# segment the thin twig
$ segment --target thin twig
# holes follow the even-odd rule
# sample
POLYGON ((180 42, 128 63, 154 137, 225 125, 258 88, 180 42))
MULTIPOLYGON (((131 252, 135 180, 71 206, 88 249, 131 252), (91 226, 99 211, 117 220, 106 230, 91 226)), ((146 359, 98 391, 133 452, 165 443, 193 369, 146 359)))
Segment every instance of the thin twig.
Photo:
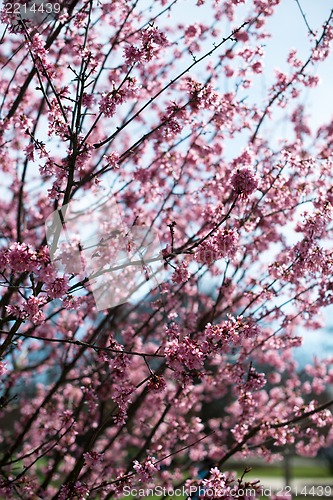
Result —
POLYGON ((303 18, 306 25, 310 33, 315 37, 315 33, 313 31, 310 27, 305 14, 303 10, 301 5, 300 4, 299 0, 295 0, 303 18))

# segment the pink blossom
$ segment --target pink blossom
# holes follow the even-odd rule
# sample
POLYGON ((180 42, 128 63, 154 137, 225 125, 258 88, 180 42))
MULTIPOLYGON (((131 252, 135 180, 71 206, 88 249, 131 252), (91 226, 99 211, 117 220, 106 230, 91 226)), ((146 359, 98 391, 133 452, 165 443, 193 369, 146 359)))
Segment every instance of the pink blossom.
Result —
POLYGON ((107 162, 107 163, 110 167, 114 169, 118 169, 119 167, 119 161, 120 157, 118 153, 115 151, 114 151, 110 153, 106 155, 105 154, 105 158, 107 162))
POLYGON ((24 304, 23 306, 23 310, 27 315, 28 318, 35 324, 40 324, 44 322, 45 320, 45 316, 41 309, 41 308, 45 303, 46 302, 45 298, 43 298, 31 296, 24 304))
POLYGON ((174 340, 167 343, 165 350, 166 359, 167 359, 171 367, 177 371, 182 372, 184 366, 190 370, 197 370, 202 368, 205 357, 205 355, 202 349, 203 345, 199 345, 198 343, 192 341, 189 337, 185 337, 182 341, 174 340))
POLYGON ((239 195, 243 198, 249 197, 258 187, 258 181, 256 177, 253 173, 251 169, 244 167, 246 168, 237 169, 233 174, 230 182, 232 187, 238 196, 239 195))
POLYGON ((160 51, 160 47, 166 47, 168 44, 167 36, 156 27, 149 27, 141 32, 141 47, 140 51, 143 57, 146 61, 150 61, 157 56, 160 51))
POLYGON ((152 391, 157 392, 161 392, 165 390, 166 388, 166 384, 165 379, 161 376, 159 376, 153 375, 149 381, 148 384, 148 388, 152 391))
POLYGON ((132 45, 130 45, 125 47, 124 52, 126 63, 131 65, 141 61, 144 55, 142 51, 139 48, 132 45))
POLYGON ((0 362, 0 376, 1 376, 7 372, 6 363, 0 362))
POLYGON ((176 269, 171 278, 174 283, 185 283, 190 277, 190 273, 187 268, 188 266, 187 262, 182 262, 176 269))
POLYGON ((153 476, 155 472, 159 471, 159 465, 155 464, 156 460, 154 456, 150 456, 145 459, 145 461, 141 464, 136 460, 134 460, 134 464, 133 467, 137 474, 138 474, 140 481, 145 482, 149 481, 153 476))
POLYGON ((13 243, 9 248, 7 252, 5 258, 8 264, 13 271, 18 272, 29 272, 34 271, 37 267, 38 263, 37 254, 29 244, 21 243, 13 243))
POLYGON ((77 481, 72 485, 64 485, 61 487, 59 496, 59 500, 68 500, 68 498, 76 498, 78 499, 83 500, 88 497, 86 496, 89 494, 89 490, 87 486, 83 483, 79 481, 77 481))
POLYGON ((41 75, 45 75, 47 71, 47 73, 50 78, 54 75, 55 69, 53 65, 50 61, 48 56, 49 52, 45 47, 45 42, 40 34, 34 34, 27 44, 29 49, 30 49, 35 58, 35 63, 41 74, 41 75))
POLYGON ((209 240, 205 241, 201 244, 199 246, 196 252, 195 253, 195 257, 197 261, 205 264, 210 265, 217 260, 218 260, 219 256, 219 252, 215 242, 212 238, 209 240))
POLYGON ((93 468, 103 461, 103 454, 92 451, 91 451, 83 454, 83 455, 85 462, 85 463, 88 467, 93 468))
POLYGON ((94 96, 91 94, 84 93, 82 99, 82 104, 87 107, 89 108, 93 105, 94 101, 94 96))
POLYGON ((223 230, 218 230, 214 236, 214 241, 218 250, 220 257, 228 257, 233 258, 237 251, 237 243, 239 237, 237 233, 234 229, 221 229, 223 230))
POLYGON ((249 35, 244 31, 240 31, 236 33, 235 32, 235 37, 238 41, 247 42, 249 38, 249 35))
POLYGON ((189 26, 188 26, 185 31, 185 36, 187 40, 188 40, 192 39, 201 34, 201 30, 199 25, 198 24, 194 24, 189 26))
POLYGON ((68 290, 68 279, 67 277, 63 277, 61 278, 57 278, 52 282, 48 283, 46 289, 47 294, 52 298, 59 298, 66 294, 68 290))
POLYGON ((101 113, 103 113, 107 118, 112 117, 115 113, 117 105, 117 101, 112 94, 113 93, 107 93, 109 94, 104 94, 102 98, 99 103, 99 108, 101 113))

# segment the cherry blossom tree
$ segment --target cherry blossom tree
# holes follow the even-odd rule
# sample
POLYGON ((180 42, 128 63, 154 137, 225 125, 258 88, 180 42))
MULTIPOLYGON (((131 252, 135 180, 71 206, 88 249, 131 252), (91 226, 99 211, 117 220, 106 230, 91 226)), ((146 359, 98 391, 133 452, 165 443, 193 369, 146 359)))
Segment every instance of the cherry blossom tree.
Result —
MULTIPOLYGON (((292 444, 300 455, 315 456, 319 448, 333 443, 331 401, 324 398, 327 385, 333 381, 332 357, 305 367, 307 378, 302 377, 294 357, 294 349, 302 345, 302 330, 316 331, 322 324, 322 311, 333 302, 332 217, 333 121, 312 128, 305 98, 318 84, 317 70, 329 57, 333 36, 333 13, 328 11, 323 25, 314 31, 299 3, 297 22, 307 25, 309 51, 305 58, 292 48, 285 58, 285 69, 274 72, 263 91, 257 92, 266 59, 272 57, 266 46, 269 25, 281 0, 198 0, 183 18, 171 17, 183 0, 146 1, 142 0, 70 0, 58 3, 6 2, 1 10, 0 87, 1 244, 0 249, 1 298, 0 333, 1 377, 0 496, 7 499, 74 499, 123 497, 131 487, 203 488, 206 497, 248 498, 242 487, 260 488, 227 471, 230 458, 244 458, 250 467, 253 457, 278 458, 283 447, 292 444), (91 279, 82 269, 58 267, 46 234, 46 220, 72 203, 106 191, 121 211, 122 228, 115 231, 104 220, 107 242, 95 250, 109 257, 109 267, 120 262, 113 252, 135 227, 157 234, 164 277, 154 282, 152 268, 143 261, 137 288, 153 283, 138 299, 118 300, 116 284, 106 290, 119 303, 102 309, 96 306, 91 279), (206 460, 213 466, 205 479, 199 479, 200 464, 206 460), (276 121, 283 120, 283 128, 274 134, 276 121)), ((68 247, 61 256, 71 264, 73 248, 68 247)), ((122 275, 123 284, 130 289, 132 276, 122 275)), ((102 262, 99 272, 108 273, 102 262)))

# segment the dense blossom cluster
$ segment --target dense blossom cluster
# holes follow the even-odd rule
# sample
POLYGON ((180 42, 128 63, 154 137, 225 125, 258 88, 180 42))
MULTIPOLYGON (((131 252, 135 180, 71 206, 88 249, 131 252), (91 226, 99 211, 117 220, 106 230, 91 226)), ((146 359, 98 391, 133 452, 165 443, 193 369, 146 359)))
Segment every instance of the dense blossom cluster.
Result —
POLYGON ((250 169, 246 168, 241 168, 236 171, 232 176, 230 181, 232 186, 236 193, 242 197, 247 197, 255 191, 258 187, 258 183, 250 169))
POLYGON ((128 64, 132 65, 138 62, 151 61, 155 57, 157 57, 162 47, 167 46, 168 42, 166 35, 162 32, 155 26, 143 30, 140 34, 140 47, 132 45, 126 46, 124 50, 125 59, 128 64))
MULTIPOLYGON (((267 38, 270 18, 281 8, 280 1, 256 0, 192 1, 195 22, 179 17, 177 0, 157 0, 148 9, 135 0, 92 2, 66 1, 58 17, 35 27, 33 18, 22 25, 9 12, 1 12, 0 79, 0 171, 1 179, 0 214, 3 222, 0 238, 0 497, 8 499, 106 499, 124 497, 124 487, 180 486, 201 488, 203 498, 248 498, 246 487, 260 496, 259 484, 228 472, 233 457, 251 466, 255 456, 268 461, 281 458, 284 446, 301 455, 315 456, 320 448, 333 444, 331 405, 329 387, 333 381, 332 357, 299 367, 294 357, 305 328, 316 340, 323 323, 323 310, 333 303, 332 212, 333 118, 315 128, 305 99, 319 83, 318 71, 331 52, 333 36, 333 14, 322 5, 322 23, 283 56, 286 63, 272 72, 265 69, 272 58, 267 38), (61 219, 71 201, 88 205, 95 194, 102 193, 100 205, 105 206, 108 192, 119 209, 121 224, 113 224, 113 213, 102 220, 85 217, 81 235, 72 235, 64 222, 49 243, 44 222, 55 212, 61 219), (94 280, 136 264, 141 273, 120 274, 123 287, 136 292, 126 303, 101 311, 97 308, 86 269, 91 265, 94 280), (136 234, 155 234, 161 243, 165 281, 154 277, 154 255, 150 266, 142 259, 152 242, 145 237, 136 262, 129 262, 136 234), (264 95, 257 95, 262 78, 267 78, 264 95), (63 236, 61 258, 53 248, 63 236), (201 467, 208 462, 206 478, 200 479, 201 467), (89 263, 82 248, 92 248, 89 263), (74 266, 74 253, 80 254, 80 266, 74 266), (286 126, 279 130, 274 124, 281 119, 286 126)), ((306 23, 295 2, 295 23, 306 23)), ((109 286, 107 292, 113 299, 119 293, 119 286, 109 286)), ((80 210, 72 218, 80 220, 80 210)))

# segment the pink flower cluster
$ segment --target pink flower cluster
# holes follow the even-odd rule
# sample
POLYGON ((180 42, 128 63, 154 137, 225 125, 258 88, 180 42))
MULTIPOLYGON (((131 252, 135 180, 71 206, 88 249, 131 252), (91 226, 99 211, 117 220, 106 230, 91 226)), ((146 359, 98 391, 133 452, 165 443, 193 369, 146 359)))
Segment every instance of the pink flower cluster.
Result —
POLYGON ((55 281, 51 281, 47 283, 45 290, 50 298, 54 299, 55 298, 59 298, 65 295, 68 291, 68 279, 65 275, 64 277, 58 277, 53 280, 55 281))
POLYGON ((147 386, 149 390, 150 390, 156 393, 164 391, 166 388, 166 382, 164 377, 162 376, 157 375, 153 375, 150 379, 147 386))
POLYGON ((90 451, 83 454, 83 455, 85 462, 86 465, 91 468, 94 468, 103 461, 103 453, 98 453, 94 451, 90 451))
POLYGON ((228 352, 230 346, 239 346, 247 339, 252 339, 252 341, 257 338, 259 331, 258 325, 250 320, 245 320, 242 316, 234 317, 228 314, 228 319, 219 324, 215 325, 208 323, 205 328, 205 338, 213 345, 228 352))
POLYGON ((230 487, 227 480, 225 474, 220 471, 217 467, 213 467, 210 471, 208 478, 202 480, 202 485, 203 489, 209 495, 208 498, 212 498, 210 492, 216 497, 224 499, 229 497, 230 493, 230 487))
POLYGON ((14 272, 32 272, 36 271, 40 264, 40 260, 36 251, 32 247, 31 245, 23 243, 12 243, 8 249, 2 249, 0 252, 0 270, 3 271, 9 268, 14 272))
POLYGON ((112 152, 104 156, 107 162, 107 164, 110 168, 117 169, 119 168, 119 161, 120 157, 118 153, 116 151, 112 151, 112 152))
POLYGON ((219 229, 214 236, 214 242, 218 251, 220 258, 228 257, 232 259, 235 255, 237 251, 237 245, 239 236, 236 230, 231 228, 226 228, 222 229, 219 229))
POLYGON ((184 283, 188 281, 190 277, 190 273, 188 269, 188 263, 185 261, 178 265, 171 278, 173 282, 179 284, 184 283))
POLYGON ((85 484, 80 481, 76 481, 73 485, 63 485, 60 490, 58 498, 61 500, 76 499, 83 500, 87 498, 89 494, 89 489, 86 484, 85 484))
POLYGON ((266 378, 264 373, 258 373, 255 368, 251 366, 249 370, 246 382, 244 386, 244 389, 248 391, 256 391, 260 389, 265 386, 266 382, 266 378))
POLYGON ((33 323, 37 325, 42 324, 45 320, 45 316, 41 308, 46 302, 46 297, 39 297, 31 296, 23 303, 22 307, 15 305, 10 305, 6 306, 7 313, 24 320, 29 319, 33 323))
POLYGON ((165 354, 169 366, 178 373, 182 373, 184 371, 184 367, 188 370, 198 370, 202 369, 204 360, 206 356, 204 351, 205 347, 202 343, 200 344, 186 336, 181 340, 175 339, 166 343, 165 354))
POLYGON ((151 456, 148 456, 143 463, 140 464, 137 460, 134 460, 134 464, 133 467, 136 472, 137 473, 140 480, 140 481, 145 482, 149 481, 153 476, 154 473, 159 470, 159 465, 155 463, 156 461, 155 457, 151 456))
POLYGON ((235 229, 225 228, 217 230, 214 235, 199 245, 195 253, 195 259, 199 262, 209 265, 222 258, 234 259, 237 252, 238 234, 235 229))
POLYGON ((136 81, 133 77, 133 79, 127 79, 127 86, 124 88, 116 88, 113 81, 112 83, 114 87, 112 91, 104 94, 99 102, 99 108, 100 112, 104 114, 107 118, 114 116, 115 113, 118 106, 125 103, 127 100, 135 95, 138 89, 136 85, 136 81))
POLYGON ((258 180, 253 172, 250 168, 247 167, 243 168, 238 168, 233 174, 231 178, 230 183, 234 191, 238 195, 242 198, 246 198, 250 196, 258 187, 258 180))
POLYGON ((6 363, 4 363, 0 361, 0 376, 1 376, 6 373, 7 369, 6 367, 6 363))
POLYGON ((141 44, 139 48, 133 45, 127 46, 124 50, 124 52, 126 63, 131 65, 139 62, 146 61, 150 61, 157 56, 160 51, 161 47, 166 47, 168 44, 167 36, 156 27, 149 27, 141 32, 140 39, 141 37, 141 44))
MULTIPOLYGON (((67 294, 69 285, 67 276, 57 277, 55 270, 50 262, 48 248, 44 246, 37 251, 30 245, 25 243, 14 243, 6 249, 0 250, 0 270, 4 275, 8 272, 20 274, 25 273, 29 274, 31 282, 30 288, 34 290, 34 282, 41 280, 44 284, 43 292, 47 294, 50 299, 63 297, 67 294)), ((28 297, 19 297, 16 303, 6 306, 7 313, 23 320, 27 319, 36 324, 44 323, 45 317, 41 307, 47 303, 47 297, 43 295, 38 296, 32 295, 28 297)))
POLYGON ((34 34, 31 39, 27 45, 33 55, 36 67, 40 72, 42 76, 47 74, 48 78, 53 77, 55 73, 55 68, 50 62, 48 56, 48 51, 45 47, 45 42, 40 34, 34 34))

